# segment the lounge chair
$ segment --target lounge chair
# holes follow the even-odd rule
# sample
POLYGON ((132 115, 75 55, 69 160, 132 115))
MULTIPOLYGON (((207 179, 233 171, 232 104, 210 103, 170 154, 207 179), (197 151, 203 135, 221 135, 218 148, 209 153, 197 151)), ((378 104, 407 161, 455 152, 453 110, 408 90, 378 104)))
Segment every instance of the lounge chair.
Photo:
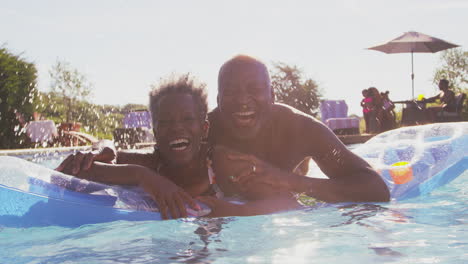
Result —
POLYGON ((455 101, 456 111, 452 112, 442 111, 438 113, 437 112, 436 122, 450 122, 463 121, 462 117, 463 105, 466 98, 466 94, 464 93, 460 93, 455 96, 455 101))
POLYGON ((149 111, 134 111, 126 114, 123 120, 123 128, 116 128, 113 133, 114 139, 118 146, 124 148, 131 148, 141 143, 149 143, 154 142, 154 136, 151 129, 152 125, 152 121, 151 116, 149 111))
POLYGON ((359 119, 354 117, 348 117, 347 113, 348 111, 348 107, 345 100, 322 100, 320 106, 321 116, 322 122, 326 124, 334 133, 339 135, 348 134, 359 134, 359 119))

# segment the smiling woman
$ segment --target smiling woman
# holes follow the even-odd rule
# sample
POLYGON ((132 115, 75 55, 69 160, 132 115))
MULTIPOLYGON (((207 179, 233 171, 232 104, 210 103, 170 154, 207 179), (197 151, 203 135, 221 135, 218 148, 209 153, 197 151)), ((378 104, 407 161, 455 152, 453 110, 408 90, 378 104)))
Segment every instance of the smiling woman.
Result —
MULTIPOLYGON (((176 167, 177 165, 186 164, 196 160, 196 157, 199 153, 203 139, 207 136, 209 124, 206 119, 207 109, 207 96, 204 84, 198 85, 187 75, 180 78, 176 81, 162 84, 151 92, 150 97, 150 109, 152 113, 153 119, 154 134, 156 135, 157 149, 160 153, 166 165, 176 167)), ((188 175, 193 168, 193 165, 187 167, 188 171, 178 175, 188 175)))
MULTIPOLYGON (((139 185, 157 202, 163 218, 169 218, 169 211, 172 218, 183 217, 187 216, 185 205, 189 205, 194 209, 199 208, 193 198, 200 195, 211 194, 211 185, 206 160, 208 148, 202 143, 208 132, 208 123, 206 119, 207 107, 205 85, 197 82, 187 74, 170 78, 166 81, 161 82, 150 94, 150 109, 153 119, 153 126, 156 142, 155 151, 146 155, 141 155, 127 164, 118 165, 94 164, 89 170, 81 172, 76 176, 104 183, 118 184, 139 185)), ((66 165, 63 170, 67 171, 66 165)))

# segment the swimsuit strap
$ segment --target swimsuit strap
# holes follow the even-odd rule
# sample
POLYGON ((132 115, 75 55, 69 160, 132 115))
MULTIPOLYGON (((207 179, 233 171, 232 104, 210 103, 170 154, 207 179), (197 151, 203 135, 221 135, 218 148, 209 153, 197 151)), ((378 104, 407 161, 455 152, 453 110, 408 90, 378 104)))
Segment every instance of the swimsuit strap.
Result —
MULTIPOLYGON (((211 158, 212 150, 210 147, 207 152, 206 164, 207 168, 208 176, 211 190, 207 191, 206 194, 213 194, 219 199, 224 198, 224 194, 217 184, 216 183, 216 177, 211 165, 212 163, 211 158)), ((159 162, 156 170, 159 174, 162 166, 161 162, 159 162)))
POLYGON ((214 192, 215 196, 219 199, 224 198, 224 194, 217 184, 216 181, 216 177, 211 165, 212 165, 212 162, 210 158, 211 150, 209 150, 208 153, 206 163, 207 161, 207 166, 209 181, 211 188, 214 192))

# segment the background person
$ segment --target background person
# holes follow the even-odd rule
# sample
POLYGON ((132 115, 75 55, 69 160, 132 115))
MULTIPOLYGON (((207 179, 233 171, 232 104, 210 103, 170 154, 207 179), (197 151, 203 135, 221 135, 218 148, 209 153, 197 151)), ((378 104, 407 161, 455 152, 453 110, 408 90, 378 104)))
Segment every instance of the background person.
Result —
POLYGON ((396 117, 394 111, 395 106, 393 102, 389 98, 389 91, 387 91, 381 93, 382 103, 382 113, 381 132, 389 130, 396 128, 396 117))
POLYGON ((423 102, 428 103, 432 103, 436 101, 436 100, 440 100, 440 106, 432 106, 426 108, 427 117, 430 122, 435 122, 437 118, 437 114, 442 111, 453 112, 457 111, 456 110, 455 95, 453 91, 449 89, 449 81, 445 79, 441 79, 439 82, 439 87, 440 91, 438 95, 423 100, 423 102))
POLYGON ((368 89, 366 89, 362 90, 363 99, 362 99, 360 104, 363 109, 363 115, 365 122, 365 133, 369 133, 370 129, 370 118, 373 105, 372 98, 373 97, 369 96, 369 92, 368 89))
POLYGON ((382 106, 383 108, 383 103, 382 98, 378 89, 374 87, 369 87, 368 90, 369 95, 372 99, 372 103, 370 115, 369 114, 370 133, 376 134, 381 132, 382 130, 383 113, 382 106))

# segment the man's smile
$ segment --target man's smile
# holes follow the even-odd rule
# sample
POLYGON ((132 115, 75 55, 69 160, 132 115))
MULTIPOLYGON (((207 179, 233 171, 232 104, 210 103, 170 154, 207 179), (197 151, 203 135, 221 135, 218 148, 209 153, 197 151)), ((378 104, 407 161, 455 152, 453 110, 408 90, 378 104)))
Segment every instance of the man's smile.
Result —
POLYGON ((256 112, 254 111, 241 111, 237 112, 234 112, 232 115, 237 125, 242 126, 252 126, 255 124, 256 116, 256 112))

